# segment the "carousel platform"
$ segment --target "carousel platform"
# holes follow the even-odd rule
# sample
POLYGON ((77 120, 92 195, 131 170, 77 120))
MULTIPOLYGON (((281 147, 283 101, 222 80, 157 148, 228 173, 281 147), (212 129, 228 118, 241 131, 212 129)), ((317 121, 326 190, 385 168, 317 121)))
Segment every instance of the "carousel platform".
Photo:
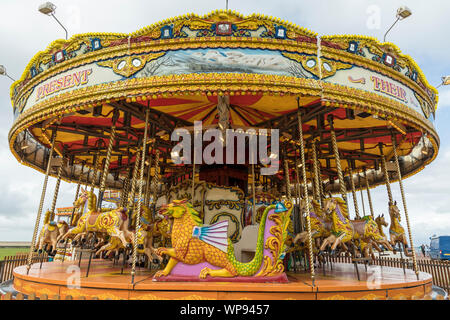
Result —
POLYGON ((240 299, 279 300, 289 299, 302 300, 313 300, 368 299, 372 300, 385 299, 421 299, 432 291, 432 278, 430 274, 420 272, 418 281, 416 276, 412 270, 388 267, 372 266, 366 270, 364 265, 359 265, 360 280, 358 280, 355 268, 353 264, 336 263, 317 269, 315 286, 312 285, 310 274, 306 272, 288 273, 288 283, 250 283, 228 282, 156 282, 151 279, 155 271, 142 268, 137 270, 134 286, 131 282, 130 268, 126 269, 121 274, 121 266, 112 266, 112 261, 98 260, 93 260, 90 267, 89 276, 85 276, 88 263, 85 259, 81 263, 80 278, 72 270, 71 265, 78 266, 78 262, 72 261, 43 263, 41 269, 39 264, 33 264, 28 276, 26 272, 26 266, 17 267, 14 271, 14 287, 17 291, 27 294, 35 293, 37 297, 46 293, 50 299, 54 295, 70 295, 75 299, 83 295, 86 299, 94 297, 101 299, 151 300, 155 299, 200 300, 207 299, 216 300, 240 299), (73 287, 77 284, 79 278, 78 288, 73 287))

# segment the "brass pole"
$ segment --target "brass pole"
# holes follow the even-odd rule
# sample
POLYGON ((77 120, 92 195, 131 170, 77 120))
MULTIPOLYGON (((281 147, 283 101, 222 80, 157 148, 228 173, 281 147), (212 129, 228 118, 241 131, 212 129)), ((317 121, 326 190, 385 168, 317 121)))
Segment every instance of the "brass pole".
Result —
POLYGON ((370 210, 372 218, 374 218, 374 212, 372 202, 370 191, 370 189, 368 179, 366 173, 366 168, 364 168, 364 178, 366 182, 366 187, 368 199, 370 210))
POLYGON ((340 188, 340 191, 343 199, 347 204, 347 193, 343 175, 341 165, 338 147, 337 144, 336 137, 334 129, 333 121, 333 117, 331 114, 328 118, 329 123, 330 127, 330 132, 332 143, 333 152, 335 157, 337 171, 340 188))
POLYGON ((116 130, 116 121, 119 116, 119 111, 115 110, 114 113, 112 120, 112 125, 111 130, 108 147, 104 166, 100 184, 99 188, 99 192, 97 205, 97 209, 100 211, 103 198, 103 196, 105 189, 106 182, 109 171, 109 169, 111 158, 113 146, 115 142, 116 130))
POLYGON ((407 227, 409 235, 409 239, 412 252, 414 270, 418 280, 419 278, 419 274, 417 264, 416 254, 414 249, 412 235, 407 207, 403 184, 402 182, 402 178, 398 157, 396 145, 396 138, 394 134, 392 134, 392 142, 396 167, 397 171, 399 184, 401 192, 402 199, 407 225, 407 227))
POLYGON ((319 184, 317 160, 316 140, 314 138, 312 145, 312 154, 314 181, 314 199, 320 203, 320 188, 319 184))
POLYGON ((95 183, 97 179, 97 174, 99 170, 100 160, 100 156, 98 153, 94 156, 95 158, 94 162, 95 162, 93 170, 93 175, 91 183, 91 192, 93 192, 94 191, 95 183))
POLYGON ((50 211, 51 212, 50 221, 54 221, 55 217, 55 209, 58 196, 61 179, 62 171, 64 163, 64 157, 59 159, 61 159, 60 167, 59 165, 57 173, 57 179, 56 183, 55 188, 53 199, 50 211))
POLYGON ((140 170, 139 187, 138 196, 137 211, 135 221, 135 230, 133 240, 133 248, 132 269, 131 273, 132 277, 132 283, 134 283, 137 257, 137 237, 140 226, 141 207, 142 201, 141 197, 142 195, 143 184, 145 164, 145 160, 147 141, 148 126, 149 116, 149 110, 147 107, 146 113, 144 134, 141 160, 140 165, 140 170))
POLYGON ((50 151, 46 170, 39 206, 34 228, 33 235, 27 261, 27 276, 31 267, 32 260, 32 256, 36 241, 36 239, 42 212, 48 180, 49 175, 51 166, 51 162, 53 155, 57 129, 52 130, 51 142, 50 151))
POLYGON ((136 153, 135 161, 131 183, 131 187, 128 196, 128 204, 127 206, 130 213, 130 217, 129 218, 131 224, 131 221, 133 213, 135 193, 136 186, 136 182, 139 168, 140 160, 141 153, 138 151, 136 153))
POLYGON ((195 185, 195 153, 195 148, 194 146, 193 159, 193 163, 192 180, 192 190, 191 194, 192 202, 192 206, 196 206, 194 204, 195 185))
POLYGON ((129 190, 131 185, 130 182, 130 171, 131 171, 130 167, 127 166, 126 174, 126 178, 124 179, 123 186, 121 193, 120 207, 126 207, 128 200, 129 190))
POLYGON ((304 196, 306 203, 306 208, 307 214, 306 218, 307 226, 308 239, 309 251, 309 256, 311 272, 312 285, 315 286, 315 278, 314 259, 312 243, 311 225, 310 216, 310 206, 308 194, 307 181, 306 171, 305 152, 305 148, 303 138, 302 121, 300 107, 299 98, 297 98, 298 108, 298 126, 299 134, 300 152, 301 158, 302 170, 304 189, 304 196))
POLYGON ((147 176, 145 188, 144 194, 145 192, 144 199, 144 204, 147 208, 149 206, 150 194, 150 183, 152 163, 152 157, 151 152, 148 156, 148 165, 147 176))
POLYGON ((388 195, 390 205, 392 202, 393 204, 393 199, 391 190, 390 185, 390 181, 387 169, 386 163, 386 159, 383 153, 383 147, 382 143, 379 143, 379 147, 381 155, 382 165, 382 169, 384 173, 388 195))
POLYGON ((355 211, 356 219, 360 219, 359 210, 356 195, 355 186, 353 178, 352 164, 351 160, 348 160, 348 169, 350 182, 352 194, 353 201, 354 203, 354 207, 355 211))
MULTIPOLYGON (((84 167, 84 163, 83 162, 79 180, 76 191, 74 203, 78 198, 78 197, 80 189, 82 182, 82 175, 84 167)), ((73 217, 76 209, 77 208, 73 207, 69 224, 69 226, 72 226, 73 222, 73 217)))
POLYGON ((254 224, 256 217, 256 200, 255 183, 255 177, 254 168, 254 164, 251 164, 252 174, 252 189, 253 199, 253 203, 252 207, 253 207, 252 221, 254 224))
POLYGON ((284 162, 285 168, 285 172, 286 190, 286 195, 288 200, 290 201, 292 200, 290 186, 290 182, 289 169, 288 160, 285 160, 284 162))
MULTIPOLYGON (((155 172, 152 183, 153 185, 153 197, 152 202, 154 206, 155 210, 156 209, 157 195, 159 183, 159 161, 160 153, 159 149, 156 149, 154 163, 155 161, 155 172)), ((192 205, 194 205, 193 202, 192 205)))
POLYGON ((358 174, 358 182, 360 189, 361 200, 363 212, 363 216, 366 216, 365 209, 365 207, 363 195, 363 188, 361 184, 361 177, 359 173, 358 174))

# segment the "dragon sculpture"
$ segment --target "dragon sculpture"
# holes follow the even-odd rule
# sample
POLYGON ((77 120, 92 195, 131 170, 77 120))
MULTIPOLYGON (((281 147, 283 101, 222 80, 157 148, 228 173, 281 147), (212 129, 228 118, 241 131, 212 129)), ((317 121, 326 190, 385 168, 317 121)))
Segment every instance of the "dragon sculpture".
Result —
POLYGON ((197 276, 201 279, 206 279, 208 275, 213 278, 218 277, 268 277, 282 275, 284 270, 283 260, 286 250, 287 231, 293 204, 288 201, 268 206, 264 212, 259 225, 255 256, 251 262, 243 263, 236 259, 232 242, 227 236, 228 221, 224 220, 211 225, 203 226, 199 214, 187 200, 174 200, 173 202, 162 207, 160 212, 174 219, 171 236, 172 248, 159 247, 155 252, 159 255, 168 255, 170 258, 164 270, 160 270, 155 274, 154 279, 170 275, 173 269, 180 263, 187 265, 195 265, 207 262, 211 265, 221 269, 213 269, 207 266, 200 270, 197 276))

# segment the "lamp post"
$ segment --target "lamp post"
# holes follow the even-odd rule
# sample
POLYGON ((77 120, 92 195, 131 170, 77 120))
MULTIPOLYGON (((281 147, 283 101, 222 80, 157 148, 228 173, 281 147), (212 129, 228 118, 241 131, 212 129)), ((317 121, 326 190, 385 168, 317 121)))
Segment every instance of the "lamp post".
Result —
POLYGON ((42 13, 46 15, 52 16, 64 30, 66 37, 65 35, 66 41, 68 38, 68 31, 56 17, 54 14, 57 6, 50 2, 45 2, 45 3, 39 6, 38 10, 42 13))
POLYGON ((0 75, 3 75, 7 77, 13 81, 15 81, 15 79, 14 79, 7 74, 6 69, 3 65, 0 65, 0 75))
POLYGON ((386 37, 388 33, 394 26, 399 20, 402 20, 408 17, 412 14, 412 12, 408 7, 404 6, 403 6, 399 8, 398 7, 396 15, 397 19, 396 20, 392 25, 386 32, 384 36, 384 42, 386 42, 386 37))
POLYGON ((445 76, 441 78, 443 79, 442 80, 441 84, 439 84, 436 88, 436 89, 443 85, 445 86, 446 85, 450 85, 450 76, 445 76))

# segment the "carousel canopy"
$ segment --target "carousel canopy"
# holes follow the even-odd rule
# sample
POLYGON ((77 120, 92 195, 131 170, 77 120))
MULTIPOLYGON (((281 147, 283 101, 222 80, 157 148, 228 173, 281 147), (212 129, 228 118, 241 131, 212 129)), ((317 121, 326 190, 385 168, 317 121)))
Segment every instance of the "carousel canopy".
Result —
MULTIPOLYGON (((154 155, 156 148, 160 150, 161 173, 166 182, 186 173, 185 166, 172 164, 169 153, 175 143, 169 138, 175 128, 192 128, 195 121, 201 121, 204 128, 217 127, 222 116, 226 114, 228 128, 280 129, 282 157, 295 168, 299 154, 297 112, 302 112, 304 137, 308 154, 315 140, 323 179, 331 182, 338 176, 331 145, 330 131, 333 124, 344 172, 351 166, 354 173, 367 172, 372 186, 383 182, 380 166, 382 153, 389 160, 393 157, 392 138, 396 139, 401 160, 402 175, 408 176, 417 172, 436 157, 440 141, 433 125, 437 100, 437 90, 430 86, 416 63, 391 43, 381 43, 372 38, 361 36, 326 36, 319 38, 315 33, 282 20, 255 14, 245 17, 232 11, 216 11, 204 16, 190 14, 163 21, 130 34, 95 33, 76 35, 67 40, 56 40, 30 61, 21 78, 11 86, 11 97, 15 119, 9 134, 10 149, 20 162, 45 172, 52 132, 56 129, 55 152, 66 159, 62 176, 69 181, 87 180, 96 160, 104 163, 112 125, 115 120, 117 133, 106 183, 108 188, 120 189, 130 173, 143 138, 146 110, 149 110, 149 153, 154 155), (227 97, 225 108, 219 108, 222 97, 227 97)), ((329 191, 337 191, 338 187, 330 184, 329 191)), ((56 165, 51 174, 56 176, 56 165)), ((391 180, 397 176, 392 172, 391 180)))

